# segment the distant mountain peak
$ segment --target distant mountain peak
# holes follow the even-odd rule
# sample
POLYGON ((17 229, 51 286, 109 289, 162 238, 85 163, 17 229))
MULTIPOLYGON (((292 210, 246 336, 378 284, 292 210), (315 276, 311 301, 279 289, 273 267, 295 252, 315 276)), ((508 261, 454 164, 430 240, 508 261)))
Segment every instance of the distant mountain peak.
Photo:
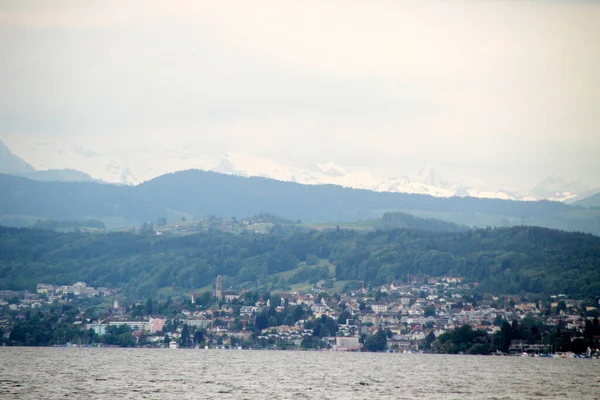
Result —
POLYGON ((548 176, 535 185, 529 194, 532 197, 538 199, 547 199, 557 201, 574 201, 593 194, 599 188, 592 188, 580 182, 569 180, 562 171, 558 171, 555 173, 548 176))
POLYGON ((228 174, 237 174, 234 164, 227 158, 225 156, 219 163, 217 166, 212 169, 212 171, 217 172, 228 174))
POLYGON ((415 180, 425 183, 429 185, 438 186, 442 186, 446 187, 451 185, 441 174, 436 171, 434 167, 429 164, 419 170, 415 180))
MULTIPOLYGON (((332 185, 383 192, 422 194, 438 197, 471 197, 522 200, 537 200, 544 199, 568 202, 580 199, 599 191, 600 186, 591 187, 567 180, 563 171, 556 171, 538 183, 531 191, 519 189, 512 191, 495 187, 488 182, 473 178, 446 177, 443 170, 431 164, 427 164, 413 170, 385 171, 375 171, 339 164, 334 160, 324 160, 306 165, 299 165, 286 160, 261 156, 243 150, 209 154, 202 148, 191 146, 161 150, 154 154, 132 153, 111 153, 69 145, 59 150, 55 148, 45 148, 47 152, 58 151, 52 158, 54 165, 44 164, 46 168, 64 168, 64 161, 68 160, 93 176, 108 182, 131 185, 139 184, 167 173, 191 169, 198 169, 245 177, 256 176, 297 183, 316 185, 332 185)), ((43 179, 30 174, 38 174, 31 166, 12 154, 0 140, 0 164, 3 156, 11 159, 14 167, 15 160, 20 160, 21 172, 15 174, 36 179, 43 179)), ((85 180, 83 176, 61 173, 53 176, 59 176, 61 180, 85 180)), ((11 173, 4 167, 0 172, 11 173)))
POLYGON ((98 181, 87 174, 83 172, 77 170, 71 169, 52 169, 48 170, 35 171, 32 173, 22 175, 35 180, 43 181, 66 182, 85 182, 98 181))
POLYGON ((19 175, 35 172, 35 169, 28 163, 19 157, 12 153, 2 140, 0 140, 0 173, 4 173, 8 174, 19 175))
POLYGON ((37 170, 24 160, 12 153, 5 143, 0 140, 0 173, 24 177, 35 180, 46 181, 94 181, 94 179, 86 173, 72 169, 59 169, 37 170))
POLYGON ((318 162, 317 166, 320 172, 321 172, 325 175, 331 177, 341 177, 347 174, 347 171, 342 167, 332 162, 328 162, 324 163, 321 164, 319 163, 318 162))

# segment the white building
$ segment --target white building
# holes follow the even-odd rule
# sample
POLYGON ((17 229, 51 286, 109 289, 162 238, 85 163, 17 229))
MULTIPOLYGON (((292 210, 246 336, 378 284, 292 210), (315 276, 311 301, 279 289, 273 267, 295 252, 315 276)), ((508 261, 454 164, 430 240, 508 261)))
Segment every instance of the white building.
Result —
POLYGON ((360 345, 358 337, 336 337, 336 343, 334 349, 337 351, 347 351, 360 350, 360 345))
POLYGON ((52 294, 55 292, 55 288, 54 285, 41 283, 38 283, 36 289, 37 293, 40 294, 52 294))
POLYGON ((372 311, 376 313, 380 313, 384 312, 388 310, 388 306, 384 304, 372 304, 371 307, 372 311))
POLYGON ((111 321, 107 324, 110 326, 120 326, 125 325, 134 330, 149 331, 150 326, 148 321, 111 321))

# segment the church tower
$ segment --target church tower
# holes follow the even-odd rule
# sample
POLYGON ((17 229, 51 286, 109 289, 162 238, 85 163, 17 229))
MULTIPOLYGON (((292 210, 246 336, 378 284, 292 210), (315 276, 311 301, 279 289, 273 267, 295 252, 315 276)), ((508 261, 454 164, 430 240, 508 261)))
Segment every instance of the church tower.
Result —
POLYGON ((218 275, 217 277, 215 293, 215 298, 216 296, 218 302, 219 301, 222 299, 222 279, 221 275, 218 275))

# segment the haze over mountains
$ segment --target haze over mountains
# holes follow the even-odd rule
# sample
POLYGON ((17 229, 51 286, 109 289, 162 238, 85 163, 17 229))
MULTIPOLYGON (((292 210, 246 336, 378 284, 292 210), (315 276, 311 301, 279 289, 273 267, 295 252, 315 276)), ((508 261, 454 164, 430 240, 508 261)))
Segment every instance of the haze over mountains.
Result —
POLYGON ((354 221, 380 217, 387 211, 399 211, 420 217, 435 218, 463 225, 480 227, 493 226, 532 225, 565 230, 585 232, 600 235, 600 209, 575 207, 559 202, 537 201, 519 201, 465 197, 439 198, 427 195, 368 191, 331 185, 306 185, 257 177, 242 177, 201 170, 189 170, 162 176, 136 186, 123 186, 91 182, 42 182, 14 176, 0 174, 0 224, 16 226, 32 225, 37 219, 68 220, 99 219, 109 228, 138 226, 144 222, 155 221, 159 218, 175 221, 213 215, 226 218, 250 216, 265 212, 292 220, 310 222, 354 221))
POLYGON ((32 179, 43 181, 73 181, 77 182, 90 181, 95 181, 92 177, 85 173, 74 169, 57 169, 37 170, 24 160, 13 154, 7 146, 0 140, 0 173, 8 174, 25 177, 32 179))
POLYGON ((28 163, 14 154, 0 140, 0 173, 13 174, 39 180, 72 181, 87 181, 95 179, 110 183, 134 185, 147 181, 167 173, 191 169, 199 169, 240 176, 253 176, 306 184, 332 184, 346 187, 384 192, 423 194, 439 197, 463 196, 517 200, 547 200, 571 202, 585 198, 600 190, 600 185, 594 187, 567 179, 562 173, 551 174, 529 190, 510 190, 503 188, 492 189, 490 183, 464 180, 450 180, 431 165, 426 165, 415 171, 394 175, 358 169, 349 169, 333 162, 323 162, 301 167, 241 152, 229 152, 222 155, 206 154, 195 149, 165 150, 151 156, 157 161, 149 164, 140 154, 130 153, 126 157, 99 152, 81 147, 59 148, 43 148, 36 149, 44 171, 37 171, 28 163), (48 156, 38 154, 46 152, 48 156))

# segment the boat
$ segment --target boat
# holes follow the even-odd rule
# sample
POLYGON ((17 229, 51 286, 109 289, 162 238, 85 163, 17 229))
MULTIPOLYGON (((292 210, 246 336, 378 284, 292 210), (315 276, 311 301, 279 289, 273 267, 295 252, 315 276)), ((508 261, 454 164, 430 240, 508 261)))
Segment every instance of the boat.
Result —
POLYGON ((177 349, 178 348, 178 344, 177 343, 175 340, 171 340, 169 344, 169 348, 173 349, 177 349))

